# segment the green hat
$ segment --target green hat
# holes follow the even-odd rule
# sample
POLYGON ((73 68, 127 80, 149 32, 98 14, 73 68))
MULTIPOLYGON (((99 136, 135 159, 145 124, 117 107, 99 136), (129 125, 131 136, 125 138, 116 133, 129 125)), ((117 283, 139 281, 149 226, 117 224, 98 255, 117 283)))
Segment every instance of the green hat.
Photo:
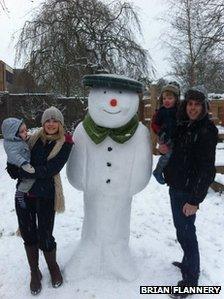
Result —
POLYGON ((82 80, 84 86, 95 87, 103 87, 121 89, 131 90, 140 93, 143 91, 143 85, 142 83, 130 78, 121 75, 111 74, 94 74, 92 75, 85 75, 82 80))

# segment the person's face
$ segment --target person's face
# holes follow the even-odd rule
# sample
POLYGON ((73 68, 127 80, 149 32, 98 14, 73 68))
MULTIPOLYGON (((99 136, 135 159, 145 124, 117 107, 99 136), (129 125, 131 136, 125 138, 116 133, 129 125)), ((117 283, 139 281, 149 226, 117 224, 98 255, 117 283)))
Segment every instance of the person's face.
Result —
POLYGON ((59 122, 53 119, 51 119, 47 120, 44 124, 44 129, 46 133, 46 134, 51 135, 57 134, 59 130, 59 122))
POLYGON ((163 106, 166 108, 170 108, 174 107, 176 101, 175 96, 171 94, 163 93, 163 106))
POLYGON ((27 128, 25 124, 22 124, 19 129, 19 135, 21 139, 26 140, 27 138, 27 128))
POLYGON ((194 100, 190 100, 187 102, 186 111, 186 112, 190 120, 194 120, 198 119, 202 112, 203 106, 202 108, 202 103, 199 102, 194 100))

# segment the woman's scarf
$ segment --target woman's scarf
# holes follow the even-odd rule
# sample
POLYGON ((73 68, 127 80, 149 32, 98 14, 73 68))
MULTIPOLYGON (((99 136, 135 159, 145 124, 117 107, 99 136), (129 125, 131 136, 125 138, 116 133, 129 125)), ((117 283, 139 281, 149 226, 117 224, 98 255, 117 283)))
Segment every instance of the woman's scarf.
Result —
MULTIPOLYGON (((64 134, 64 130, 61 124, 59 124, 59 130, 58 134, 52 135, 47 135, 43 128, 41 128, 35 132, 31 135, 28 141, 28 144, 31 150, 40 137, 44 144, 48 141, 56 141, 55 145, 50 153, 47 158, 48 161, 53 158, 58 154, 62 147, 64 143, 65 139, 64 134)), ((63 192, 63 189, 61 181, 60 173, 59 173, 54 176, 55 193, 55 197, 54 208, 56 212, 60 213, 64 212, 65 208, 65 204, 63 192)))

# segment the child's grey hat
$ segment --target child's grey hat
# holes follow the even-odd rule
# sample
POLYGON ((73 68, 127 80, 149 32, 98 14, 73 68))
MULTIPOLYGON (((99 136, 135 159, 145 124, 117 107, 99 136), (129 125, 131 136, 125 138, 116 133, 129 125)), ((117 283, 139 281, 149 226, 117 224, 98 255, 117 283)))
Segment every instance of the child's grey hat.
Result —
POLYGON ((51 108, 46 109, 43 113, 41 121, 42 125, 48 120, 53 119, 57 121, 61 122, 62 125, 64 125, 64 118, 60 110, 53 106, 49 107, 51 108))
POLYGON ((168 91, 172 92, 172 93, 178 97, 180 96, 180 90, 179 85, 175 82, 171 82, 167 84, 168 85, 163 86, 161 93, 168 91))

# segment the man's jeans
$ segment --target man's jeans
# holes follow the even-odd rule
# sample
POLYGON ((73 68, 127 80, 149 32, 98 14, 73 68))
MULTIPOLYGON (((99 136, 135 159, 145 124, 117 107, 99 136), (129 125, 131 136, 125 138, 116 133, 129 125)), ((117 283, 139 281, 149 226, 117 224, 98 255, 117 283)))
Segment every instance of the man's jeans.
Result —
POLYGON ((196 286, 198 284, 198 280, 200 271, 200 261, 198 245, 196 234, 196 229, 194 223, 195 223, 196 215, 188 216, 188 217, 183 214, 183 207, 185 203, 189 200, 190 196, 189 194, 175 189, 170 187, 169 192, 171 201, 171 205, 174 225, 176 229, 177 238, 182 248, 184 253, 182 262, 182 266, 181 273, 182 271, 183 280, 185 280, 188 285, 196 286))

